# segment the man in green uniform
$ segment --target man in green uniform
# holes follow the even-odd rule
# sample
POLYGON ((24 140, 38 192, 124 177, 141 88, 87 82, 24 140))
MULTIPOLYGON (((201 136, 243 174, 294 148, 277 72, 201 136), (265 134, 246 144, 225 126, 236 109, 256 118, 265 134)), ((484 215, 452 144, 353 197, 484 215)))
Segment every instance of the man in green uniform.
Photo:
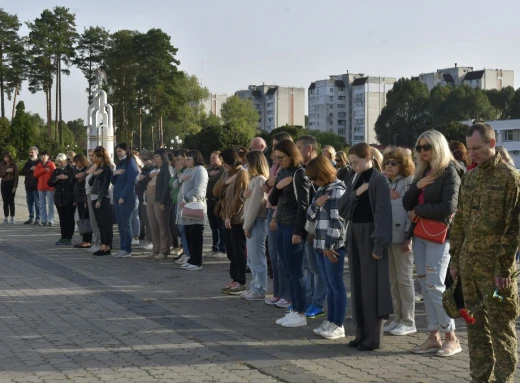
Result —
POLYGON ((515 320, 518 316, 518 294, 517 281, 511 281, 511 275, 516 271, 515 256, 519 245, 520 177, 515 169, 503 162, 500 154, 495 151, 495 133, 490 125, 478 123, 470 127, 466 133, 467 146, 471 156, 478 166, 467 173, 463 178, 459 198, 459 205, 450 235, 450 247, 451 259, 450 270, 453 277, 459 275, 461 279, 466 310, 471 310, 483 300, 484 304, 472 313, 477 323, 467 325, 471 375, 474 382, 513 382, 517 359, 517 343, 515 325, 515 320), (496 288, 503 301, 492 297, 496 288))

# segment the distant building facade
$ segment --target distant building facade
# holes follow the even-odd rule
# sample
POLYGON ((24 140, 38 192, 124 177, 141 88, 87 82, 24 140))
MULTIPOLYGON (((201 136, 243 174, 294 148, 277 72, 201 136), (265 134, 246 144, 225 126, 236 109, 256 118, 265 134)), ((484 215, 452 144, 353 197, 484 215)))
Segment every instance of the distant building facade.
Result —
POLYGON ((273 85, 250 85, 247 90, 240 90, 234 94, 241 99, 250 99, 253 103, 253 105, 259 114, 258 128, 264 131, 269 132, 281 126, 288 125, 298 125, 305 126, 305 88, 285 87, 273 85))
POLYGON ((219 117, 221 116, 221 109, 222 105, 226 102, 229 96, 225 94, 210 94, 210 96, 204 100, 202 100, 202 104, 207 115, 212 114, 219 117))
POLYGON ((505 87, 510 86, 514 87, 514 71, 510 70, 496 69, 485 69, 475 71, 473 67, 460 67, 455 64, 453 68, 440 69, 432 73, 424 73, 419 75, 418 80, 426 84, 430 92, 435 86, 458 85, 467 85, 474 88, 478 87, 484 90, 496 89, 500 90, 505 87))
POLYGON ((396 79, 392 78, 365 76, 363 74, 347 73, 342 75, 330 76, 329 79, 312 82, 308 90, 308 105, 309 129, 330 132, 343 136, 348 144, 354 144, 360 142, 366 142, 370 144, 377 144, 377 139, 375 138, 374 125, 382 109, 386 104, 386 93, 391 90, 396 79))

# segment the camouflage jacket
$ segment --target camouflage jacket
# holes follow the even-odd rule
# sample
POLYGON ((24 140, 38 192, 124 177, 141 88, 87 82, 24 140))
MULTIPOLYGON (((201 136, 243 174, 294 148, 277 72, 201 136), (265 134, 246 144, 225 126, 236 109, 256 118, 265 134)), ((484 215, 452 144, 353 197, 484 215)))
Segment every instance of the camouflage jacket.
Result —
POLYGON ((515 270, 515 256, 519 245, 520 235, 519 215, 520 211, 520 176, 517 170, 502 162, 501 156, 497 153, 493 158, 466 173, 462 181, 459 204, 451 232, 450 243, 451 262, 450 267, 458 271, 465 276, 476 277, 486 275, 492 275, 502 277, 509 277, 515 270))

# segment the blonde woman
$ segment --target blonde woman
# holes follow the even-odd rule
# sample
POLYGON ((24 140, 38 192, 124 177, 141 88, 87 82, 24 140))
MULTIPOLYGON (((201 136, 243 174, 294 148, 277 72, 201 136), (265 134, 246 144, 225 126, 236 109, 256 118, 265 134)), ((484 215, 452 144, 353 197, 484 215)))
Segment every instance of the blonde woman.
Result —
POLYGON ((393 335, 406 335, 416 332, 415 319, 415 306, 413 274, 413 255, 411 251, 412 244, 410 232, 411 222, 408 218, 408 213, 403 206, 403 197, 413 181, 413 176, 415 168, 410 154, 402 148, 390 148, 384 152, 383 164, 389 188, 392 208, 392 244, 389 250, 389 269, 390 285, 395 316, 393 321, 384 328, 385 332, 389 332, 393 335))
MULTIPOLYGON (((416 159, 417 165, 413 182, 403 198, 403 206, 409 212, 409 220, 414 221, 418 218, 430 219, 449 225, 452 217, 457 208, 460 183, 458 172, 458 166, 450 151, 448 143, 444 136, 438 131, 432 130, 422 133, 417 142, 416 149, 417 155, 416 159)), ((414 237, 413 242, 413 252, 418 278, 424 298, 429 334, 428 339, 423 343, 413 348, 412 352, 420 354, 427 353, 435 353, 439 356, 448 357, 462 352, 459 341, 455 334, 455 322, 446 313, 442 304, 442 294, 445 290, 445 280, 450 260, 449 247, 449 238, 441 244, 414 237), (445 339, 442 344, 440 333, 445 334, 445 339)))
POLYGON ((322 155, 323 155, 330 160, 333 166, 336 167, 337 164, 335 160, 336 153, 335 149, 331 146, 330 145, 326 145, 322 147, 322 155))
POLYGON ((250 179, 248 187, 243 194, 245 201, 242 215, 243 217, 243 227, 246 238, 247 260, 252 274, 252 278, 249 291, 241 294, 242 298, 249 300, 265 300, 265 295, 268 287, 267 280, 267 260, 265 254, 265 243, 267 235, 267 225, 266 194, 264 190, 264 186, 269 176, 269 169, 267 161, 262 151, 250 151, 245 156, 250 179))

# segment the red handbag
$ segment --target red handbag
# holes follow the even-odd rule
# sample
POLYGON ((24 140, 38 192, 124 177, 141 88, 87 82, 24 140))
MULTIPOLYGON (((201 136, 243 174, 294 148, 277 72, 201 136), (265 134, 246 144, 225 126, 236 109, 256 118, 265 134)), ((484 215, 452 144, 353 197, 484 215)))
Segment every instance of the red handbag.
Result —
POLYGON ((418 217, 414 220, 415 226, 413 232, 414 236, 422 239, 428 241, 440 244, 443 244, 446 240, 448 230, 449 226, 441 222, 424 218, 418 217))

